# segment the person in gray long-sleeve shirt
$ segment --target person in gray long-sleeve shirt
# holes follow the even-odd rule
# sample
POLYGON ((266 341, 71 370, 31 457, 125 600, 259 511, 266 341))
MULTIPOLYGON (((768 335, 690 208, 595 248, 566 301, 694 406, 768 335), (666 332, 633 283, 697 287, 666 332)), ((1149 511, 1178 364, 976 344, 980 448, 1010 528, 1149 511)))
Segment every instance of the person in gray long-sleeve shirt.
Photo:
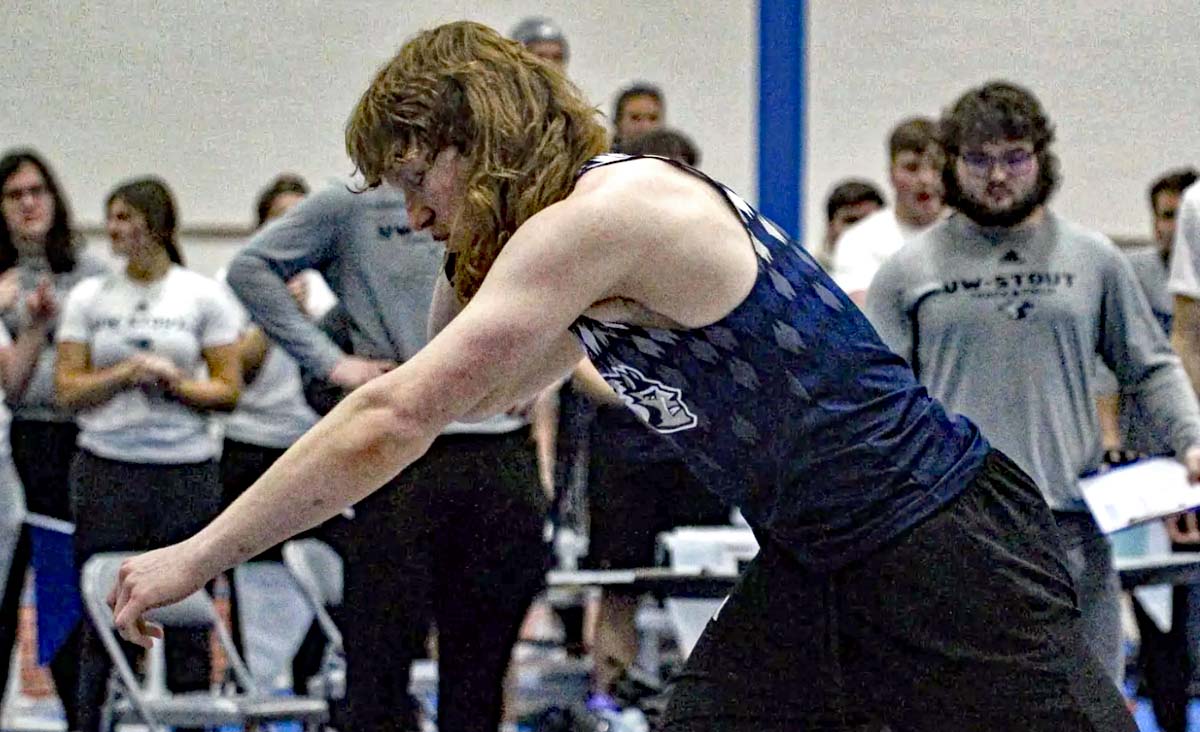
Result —
MULTIPOLYGON (((346 560, 345 596, 340 619, 349 666, 347 696, 339 715, 341 729, 416 730, 416 710, 407 693, 409 664, 421 652, 431 616, 435 616, 439 633, 439 723, 445 730, 496 729, 500 721, 503 678, 521 619, 543 582, 547 556, 541 540, 545 504, 524 419, 503 415, 479 423, 450 425, 423 460, 358 505, 354 521, 334 520, 326 534, 346 560)), ((340 181, 306 198, 284 216, 258 232, 230 264, 227 281, 268 336, 294 356, 301 369, 350 390, 412 357, 425 344, 434 283, 441 274, 444 247, 427 233, 412 233, 400 192, 386 187, 359 193, 350 181, 340 181), (352 353, 345 352, 299 311, 284 285, 291 276, 309 267, 322 273, 348 319, 352 353)))
POLYGON ((1194 481, 1200 474, 1200 410, 1184 373, 1140 288, 1132 268, 1111 242, 1050 212, 1045 205, 1057 180, 1057 160, 1049 149, 1053 132, 1039 102, 1027 90, 1001 81, 967 91, 943 117, 941 131, 948 156, 944 174, 948 198, 958 212, 902 248, 878 273, 868 293, 867 313, 886 343, 907 360, 935 398, 978 423, 991 443, 1008 454, 1036 480, 1058 518, 1091 647, 1117 681, 1122 677, 1118 586, 1107 538, 1100 534, 1082 499, 1077 479, 1101 466, 1102 449, 1093 401, 1094 362, 1098 354, 1124 387, 1135 389, 1156 419, 1156 427, 1188 467, 1194 481))

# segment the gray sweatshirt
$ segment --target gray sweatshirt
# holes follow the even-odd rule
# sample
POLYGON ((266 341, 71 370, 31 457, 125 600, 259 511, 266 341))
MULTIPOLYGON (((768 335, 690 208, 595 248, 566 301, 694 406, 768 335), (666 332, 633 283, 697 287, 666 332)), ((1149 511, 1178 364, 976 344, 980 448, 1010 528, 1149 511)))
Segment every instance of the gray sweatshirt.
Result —
MULTIPOLYGON (((257 232, 246 247, 229 263, 227 282, 268 336, 292 355, 303 370, 326 376, 344 355, 341 349, 299 310, 286 288, 287 279, 310 267, 322 274, 354 324, 350 334, 354 355, 405 362, 427 342, 427 322, 435 279, 439 276, 445 247, 427 234, 410 230, 402 194, 386 186, 359 194, 351 191, 352 181, 341 180, 305 198, 288 213, 257 232)), ((446 432, 508 432, 524 424, 521 420, 502 417, 474 425, 455 425, 446 432)))
MULTIPOLYGON (((1154 430, 1154 422, 1143 400, 1138 398, 1136 392, 1121 392, 1115 378, 1102 362, 1097 363, 1097 393, 1103 395, 1120 394, 1118 421, 1122 441, 1121 448, 1147 454, 1164 454, 1172 451, 1172 447, 1165 438, 1154 430)), ((1157 247, 1147 247, 1131 251, 1124 251, 1160 325, 1166 334, 1170 332, 1173 309, 1173 297, 1167 289, 1167 282, 1169 270, 1167 261, 1157 247)))
POLYGON ((1155 427, 1178 452, 1200 442, 1200 408, 1181 367, 1140 288, 1130 264, 1107 238, 1048 213, 1039 225, 1017 229, 985 230, 958 213, 912 240, 880 269, 868 293, 867 314, 887 344, 909 361, 921 382, 947 407, 976 421, 991 444, 1011 456, 1038 484, 1055 510, 1086 510, 1078 490, 1078 477, 1098 468, 1102 454, 1095 408, 1092 399, 1097 354, 1125 388, 1135 390, 1155 418, 1155 427))

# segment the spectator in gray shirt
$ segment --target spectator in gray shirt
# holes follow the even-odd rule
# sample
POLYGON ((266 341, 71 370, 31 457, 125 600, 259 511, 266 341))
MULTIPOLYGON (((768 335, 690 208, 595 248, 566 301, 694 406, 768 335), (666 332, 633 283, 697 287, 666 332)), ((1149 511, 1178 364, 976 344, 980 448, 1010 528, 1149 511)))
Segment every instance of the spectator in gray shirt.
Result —
POLYGON ((1057 179, 1057 159, 1052 152, 1053 129, 1038 100, 1027 90, 1006 82, 992 82, 966 92, 944 115, 940 127, 947 160, 943 174, 948 201, 958 212, 907 244, 882 267, 868 291, 867 312, 887 344, 907 359, 935 398, 978 423, 991 443, 1012 457, 1038 483, 1055 514, 1067 552, 1090 646, 1116 682, 1123 676, 1118 585, 1107 538, 1101 534, 1080 496, 1078 478, 1099 468, 1102 452, 1092 394, 1097 354, 1125 387, 1136 389, 1155 415, 1155 428, 1186 464, 1193 479, 1200 477, 1200 408, 1126 258, 1104 237, 1059 217, 1046 206, 1057 179))

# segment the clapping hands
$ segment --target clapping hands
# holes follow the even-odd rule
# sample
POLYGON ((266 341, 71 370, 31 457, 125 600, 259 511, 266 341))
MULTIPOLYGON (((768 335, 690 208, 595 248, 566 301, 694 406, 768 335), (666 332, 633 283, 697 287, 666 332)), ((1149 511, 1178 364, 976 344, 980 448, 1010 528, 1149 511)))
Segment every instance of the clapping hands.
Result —
POLYGON ((168 391, 173 391, 182 380, 186 379, 186 374, 167 358, 147 352, 137 352, 126 361, 129 370, 128 379, 132 386, 162 388, 168 391))

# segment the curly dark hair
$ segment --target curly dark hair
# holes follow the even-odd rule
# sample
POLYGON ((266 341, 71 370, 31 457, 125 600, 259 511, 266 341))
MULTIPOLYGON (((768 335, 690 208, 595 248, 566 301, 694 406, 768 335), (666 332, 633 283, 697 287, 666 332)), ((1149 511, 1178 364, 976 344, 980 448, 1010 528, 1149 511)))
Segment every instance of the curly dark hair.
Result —
POLYGON ((1055 138, 1054 128, 1038 99, 1027 89, 1011 82, 998 80, 970 89, 943 113, 938 125, 939 137, 946 156, 942 174, 947 204, 960 210, 971 202, 965 200, 956 173, 957 159, 963 149, 1001 140, 1029 140, 1033 145, 1039 166, 1039 176, 1036 200, 1039 206, 1048 201, 1059 182, 1058 157, 1051 152, 1050 147, 1055 138))

